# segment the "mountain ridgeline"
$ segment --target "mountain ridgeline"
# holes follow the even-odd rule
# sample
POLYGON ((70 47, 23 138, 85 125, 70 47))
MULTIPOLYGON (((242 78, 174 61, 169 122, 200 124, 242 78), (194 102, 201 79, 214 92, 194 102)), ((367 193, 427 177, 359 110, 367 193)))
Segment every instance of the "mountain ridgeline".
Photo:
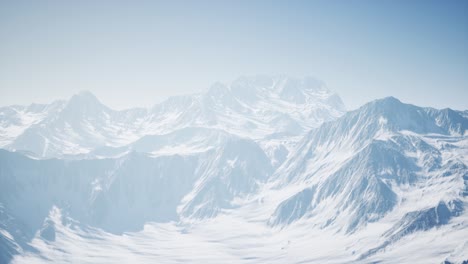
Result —
MULTIPOLYGON (((290 240, 313 241, 315 233, 332 238, 338 236, 347 245, 327 253, 323 258, 337 262, 381 262, 403 254, 405 248, 423 248, 428 241, 437 246, 430 255, 418 256, 421 260, 459 262, 468 259, 466 238, 468 227, 468 163, 467 112, 444 109, 425 108, 403 103, 392 97, 373 101, 353 111, 346 112, 341 99, 321 82, 312 78, 296 79, 280 76, 241 77, 228 85, 217 83, 201 94, 172 97, 150 109, 138 108, 118 111, 108 108, 89 92, 79 93, 67 101, 57 101, 47 105, 11 106, 0 108, 0 191, 0 263, 55 260, 48 249, 68 251, 60 246, 76 237, 86 240, 117 241, 135 236, 139 238, 148 232, 148 223, 156 223, 154 229, 166 232, 172 224, 179 234, 199 239, 199 227, 217 223, 245 223, 265 232, 253 237, 251 243, 265 243, 262 235, 286 237, 290 240)), ((290 258, 236 258, 236 262, 294 262, 296 252, 290 248, 290 258)), ((231 247, 232 238, 215 240, 212 236, 207 245, 231 247)), ((64 261, 79 262, 71 252, 63 253, 64 261)), ((241 237, 227 227, 216 234, 233 232, 232 237, 241 237)), ((265 247, 267 251, 274 257, 278 249, 265 247)), ((318 258, 304 258, 302 262, 312 262, 318 258)))

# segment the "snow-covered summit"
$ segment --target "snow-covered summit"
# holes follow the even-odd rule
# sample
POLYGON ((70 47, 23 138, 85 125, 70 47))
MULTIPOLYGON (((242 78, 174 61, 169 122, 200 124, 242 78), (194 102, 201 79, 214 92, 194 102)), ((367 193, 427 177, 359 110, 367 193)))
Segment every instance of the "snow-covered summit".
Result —
POLYGON ((283 76, 255 76, 240 78, 229 84, 215 83, 203 93, 173 97, 148 109, 137 108, 119 111, 108 108, 89 92, 79 93, 68 100, 46 105, 0 107, 1 140, 0 163, 0 262, 43 262, 49 259, 62 262, 107 262, 112 261, 171 262, 192 261, 193 255, 183 256, 187 251, 200 250, 198 262, 218 263, 221 258, 236 263, 266 262, 270 263, 309 262, 359 263, 382 262, 460 262, 466 258, 468 221, 468 166, 467 111, 427 108, 406 104, 393 97, 383 98, 346 113, 339 97, 314 78, 295 79, 283 76))
POLYGON ((67 118, 79 117, 77 116, 81 115, 87 115, 92 116, 100 113, 104 111, 110 110, 100 102, 96 96, 89 91, 82 91, 70 97, 61 113, 66 114, 72 115, 67 118))
POLYGON ((468 142, 466 137, 467 119, 461 112, 448 109, 425 108, 403 103, 395 98, 389 97, 371 102, 354 111, 349 112, 336 120, 322 124, 319 128, 311 130, 299 144, 297 148, 276 172, 273 177, 272 192, 276 197, 271 200, 278 200, 277 190, 284 190, 283 197, 272 214, 269 223, 274 226, 314 223, 317 228, 347 234, 363 231, 378 222, 382 229, 374 230, 375 234, 381 232, 381 243, 361 255, 362 259, 372 258, 375 254, 387 250, 389 246, 416 232, 422 232, 448 224, 465 212, 468 204, 467 158, 468 142))
MULTIPOLYGON (((197 94, 171 97, 149 109, 136 108, 118 111, 106 107, 90 91, 83 91, 66 100, 37 108, 44 109, 40 114, 27 112, 25 107, 3 107, 1 113, 0 141, 3 147, 10 150, 34 153, 36 157, 62 157, 66 155, 85 154, 102 147, 123 147, 147 135, 160 135, 188 127, 200 127, 220 129, 230 133, 260 141, 273 135, 285 135, 289 137, 300 136, 311 128, 315 127, 323 122, 333 120, 344 113, 344 107, 338 95, 327 89, 324 84, 311 78, 295 79, 282 76, 259 76, 255 77, 242 77, 229 84, 216 83, 203 93, 197 94)), ((266 148, 274 148, 279 144, 267 139, 262 146, 266 148)))

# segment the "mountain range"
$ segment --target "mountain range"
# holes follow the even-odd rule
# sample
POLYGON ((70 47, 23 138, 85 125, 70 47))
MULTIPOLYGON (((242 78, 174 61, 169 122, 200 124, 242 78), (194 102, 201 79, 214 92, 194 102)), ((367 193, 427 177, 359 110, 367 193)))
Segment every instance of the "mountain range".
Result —
POLYGON ((309 77, 298 79, 282 76, 252 76, 240 78, 229 84, 216 83, 202 93, 170 98, 148 109, 138 108, 116 111, 104 105, 90 92, 81 92, 66 100, 26 106, 0 107, 0 254, 0 263, 38 263, 53 262, 98 263, 120 262, 209 263, 229 262, 240 263, 349 263, 461 263, 468 262, 468 111, 422 107, 404 103, 393 97, 372 101, 353 111, 346 111, 342 100, 322 82, 309 77))

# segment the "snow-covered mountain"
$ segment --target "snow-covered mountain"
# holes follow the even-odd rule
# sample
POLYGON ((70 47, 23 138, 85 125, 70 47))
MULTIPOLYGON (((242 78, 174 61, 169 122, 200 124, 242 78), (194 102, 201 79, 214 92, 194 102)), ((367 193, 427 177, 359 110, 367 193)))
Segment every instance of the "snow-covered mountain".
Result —
MULTIPOLYGON (((448 109, 440 110, 429 108, 422 108, 402 103, 394 98, 390 97, 369 103, 357 110, 349 113, 333 122, 326 123, 320 127, 311 131, 302 141, 296 150, 274 175, 275 183, 273 189, 296 186, 299 190, 294 192, 277 206, 270 219, 270 224, 284 226, 298 221, 309 222, 321 229, 329 229, 347 234, 364 230, 369 223, 391 222, 391 228, 382 228, 382 242, 378 246, 362 254, 362 258, 370 257, 403 237, 419 231, 424 231, 450 223, 451 219, 465 213, 468 203, 468 171, 467 167, 468 141, 466 135, 468 127, 468 120, 462 113, 448 109)), ((462 222, 456 229, 468 235, 467 224, 462 222)), ((467 241, 459 241, 461 246, 467 241)))
POLYGON ((204 93, 170 98, 150 109, 113 110, 101 104, 92 94, 85 92, 49 105, 15 106, 0 108, 2 146, 0 157, 0 262, 29 263, 58 262, 93 263, 123 262, 206 263, 232 262, 239 263, 349 263, 461 262, 468 259, 468 116, 466 112, 443 109, 423 108, 403 103, 391 97, 371 102, 346 114, 341 100, 320 82, 310 78, 298 80, 279 76, 242 77, 229 85, 215 84, 204 93))
MULTIPOLYGON (((194 127, 216 128, 243 137, 254 139, 271 155, 277 155, 277 159, 284 158, 281 154, 291 148, 296 139, 311 128, 342 115, 345 110, 339 96, 327 89, 323 83, 312 78, 296 79, 283 76, 256 76, 254 77, 242 77, 228 85, 217 83, 204 92, 199 94, 172 97, 150 109, 137 108, 120 111, 113 110, 103 105, 95 96, 88 92, 82 92, 72 97, 67 101, 60 101, 47 105, 23 107, 13 106, 0 109, 0 123, 1 147, 9 150, 26 152, 39 158, 60 157, 89 153, 101 147, 122 147, 148 135, 160 135, 167 134, 179 129, 194 127)), ((283 160, 274 160, 278 164, 283 160)))

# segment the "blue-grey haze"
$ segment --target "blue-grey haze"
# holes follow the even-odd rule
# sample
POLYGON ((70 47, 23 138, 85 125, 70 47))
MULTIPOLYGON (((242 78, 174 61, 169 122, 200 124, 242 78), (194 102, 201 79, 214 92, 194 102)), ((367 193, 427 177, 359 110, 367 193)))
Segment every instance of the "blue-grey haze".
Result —
POLYGON ((468 1, 354 1, 98 1, 0 1, 0 105, 46 102, 60 98, 66 98, 80 90, 91 90, 105 103, 117 109, 133 106, 149 106, 170 95, 195 92, 205 89, 215 81, 228 82, 242 75, 281 73, 294 76, 312 75, 325 81, 329 87, 340 94, 348 108, 353 109, 370 100, 391 95, 416 105, 468 109, 468 1))

